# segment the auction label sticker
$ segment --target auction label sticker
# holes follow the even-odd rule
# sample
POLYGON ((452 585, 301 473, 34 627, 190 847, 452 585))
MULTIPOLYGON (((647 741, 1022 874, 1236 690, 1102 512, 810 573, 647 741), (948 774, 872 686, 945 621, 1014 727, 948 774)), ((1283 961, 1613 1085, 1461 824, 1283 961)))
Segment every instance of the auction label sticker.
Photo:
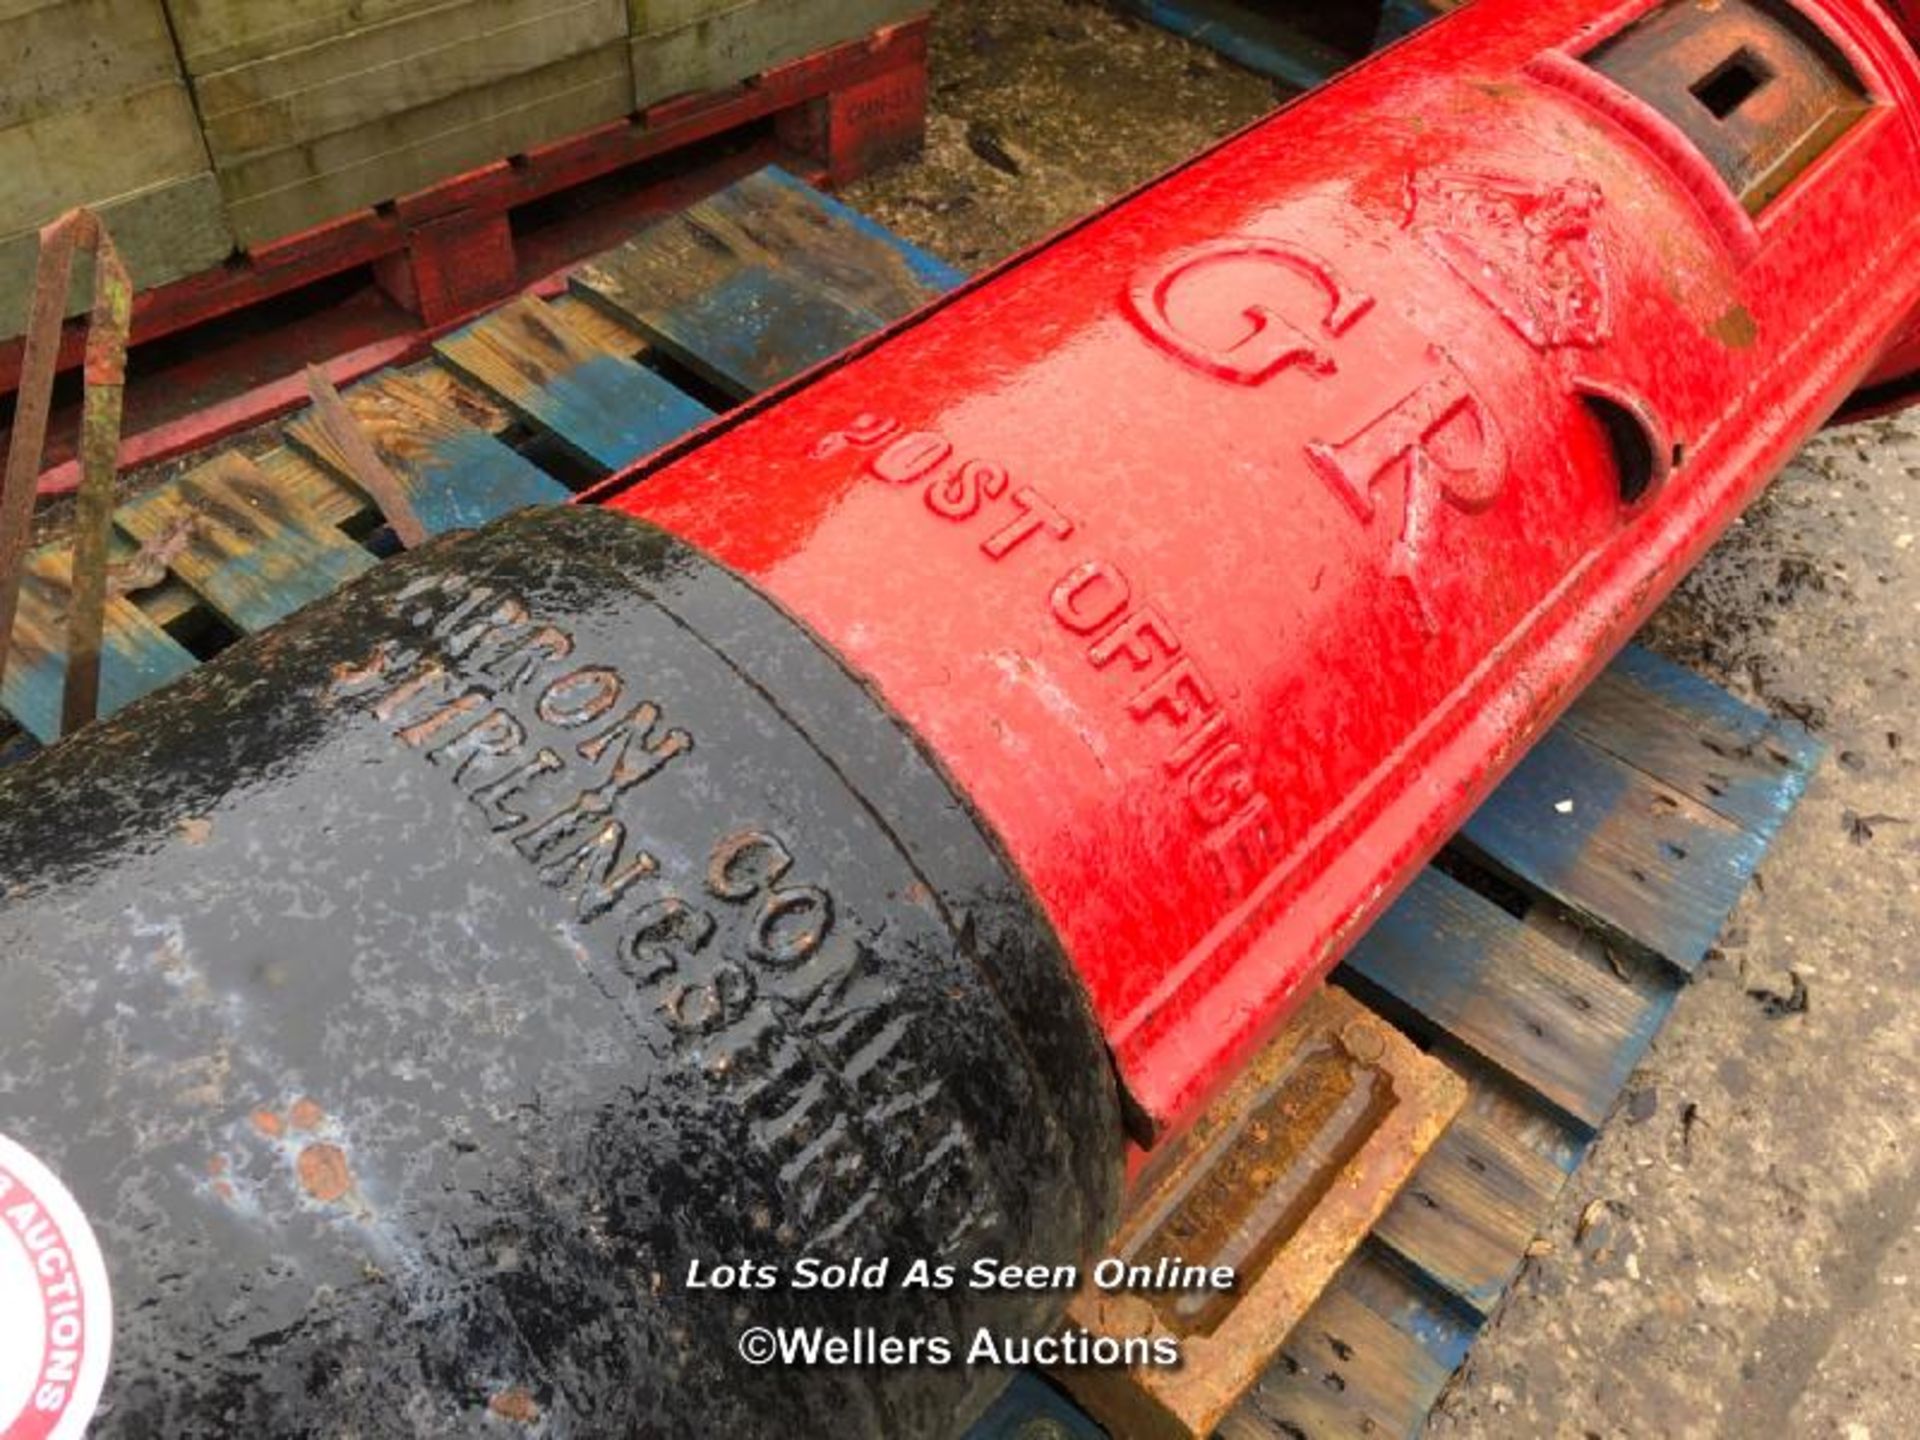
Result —
POLYGON ((106 1376, 112 1335, 111 1302, 105 1265, 94 1232, 72 1195, 52 1172, 21 1146, 0 1134, 0 1440, 80 1440, 95 1411, 106 1376))

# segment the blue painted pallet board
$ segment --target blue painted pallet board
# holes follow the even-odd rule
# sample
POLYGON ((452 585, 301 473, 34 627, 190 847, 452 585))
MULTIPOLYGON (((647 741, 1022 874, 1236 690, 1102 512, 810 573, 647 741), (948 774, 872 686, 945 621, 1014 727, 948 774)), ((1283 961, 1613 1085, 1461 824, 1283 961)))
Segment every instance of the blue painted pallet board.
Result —
MULTIPOLYGON (((748 268, 719 279, 668 308, 654 304, 636 309, 631 318, 642 323, 651 341, 704 379, 742 400, 842 353, 878 328, 879 319, 771 270, 748 268)), ((671 266, 663 243, 651 257, 671 266)))
MULTIPOLYGON (((1218 1428, 1219 1440, 1329 1440, 1349 1436, 1375 1440, 1411 1440, 1423 1430, 1426 1415, 1471 1346, 1477 1318, 1371 1241, 1360 1250, 1286 1338, 1277 1362, 1218 1428)), ((1096 1440, 1109 1434, 1067 1397, 1033 1374, 1021 1373, 968 1434, 968 1440, 1096 1440)))
MULTIPOLYGON (((620 469, 707 422, 712 410, 660 373, 587 337, 546 303, 528 296, 437 342, 438 375, 426 367, 380 373, 346 392, 347 408, 404 487, 429 534, 472 528, 522 506, 565 501, 570 489, 486 427, 471 405, 500 406, 591 473, 620 469)), ((771 167, 717 193, 653 237, 687 236, 715 264, 674 274, 657 335, 687 365, 741 398, 798 373, 960 283, 962 274, 785 172, 771 167)), ((233 628, 249 633, 272 623, 375 563, 368 552, 269 483, 243 458, 227 454, 124 507, 116 523, 135 540, 166 553, 175 576, 233 628)), ((1 704, 41 741, 56 737, 64 660, 61 579, 31 582, 1 704)), ((134 605, 117 599, 109 605, 103 669, 103 714, 193 668, 196 659, 134 605)), ((293 449, 351 485, 350 467, 309 415, 281 427, 293 449)))
POLYGON ((1472 1328, 1420 1282, 1407 1280, 1379 1251, 1364 1246, 1287 1337, 1277 1362, 1217 1430, 1222 1440, 1270 1440, 1283 1436, 1368 1436, 1383 1440, 1414 1436, 1469 1344, 1472 1328))
POLYGON ((615 471, 671 443, 712 418, 712 410, 659 375, 628 358, 607 353, 579 335, 556 311, 529 295, 438 341, 434 348, 441 361, 506 404, 516 414, 549 432, 578 457, 606 472, 615 471))
POLYGON ((1570 1173, 1537 1148, 1489 1118, 1470 1113, 1454 1123, 1424 1160, 1409 1187, 1375 1226, 1374 1239, 1477 1317, 1492 1313, 1570 1173))
POLYGON ((1024 1371, 1015 1373, 1009 1384, 986 1413, 968 1431, 969 1440, 1103 1440, 1107 1432, 1075 1406, 1073 1402, 1035 1374, 1024 1371))
MULTIPOLYGON (((1428 870, 1360 943, 1337 976, 1428 1043, 1471 1080, 1469 1108, 1428 1156, 1374 1231, 1373 1242, 1428 1291, 1444 1294, 1468 1315, 1489 1315, 1524 1259, 1525 1251, 1667 1017, 1692 966, 1722 926, 1761 855, 1800 796, 1824 749, 1803 728, 1747 707, 1719 688, 1644 650, 1629 649, 1468 824, 1475 857, 1499 882, 1559 903, 1608 933, 1654 939, 1653 957, 1616 966, 1558 918, 1523 919, 1445 874, 1428 870), (1619 881, 1647 844, 1671 840, 1682 823, 1693 831, 1686 856, 1666 855, 1668 869, 1700 866, 1707 875, 1684 875, 1685 906, 1619 881)), ((1297 1378, 1283 1375, 1268 1385, 1290 1396, 1297 1378)))
POLYGON ((814 212, 808 223, 820 232, 816 242, 805 247, 784 247, 792 262, 888 321, 906 314, 927 300, 955 288, 966 280, 966 273, 925 251, 828 193, 819 191, 777 166, 769 166, 723 194, 723 204, 750 221, 763 206, 760 196, 782 190, 802 208, 814 212))
POLYGON ((1582 698, 1463 827, 1460 842, 1482 860, 1600 929, 1689 973, 1698 966, 1746 886, 1783 819, 1800 797, 1822 748, 1800 725, 1761 714, 1649 652, 1631 648, 1582 698))
POLYGON ((754 395, 821 363, 959 283, 959 273, 776 168, 768 168, 651 227, 628 244, 579 269, 572 278, 576 291, 641 331, 662 353, 738 399, 754 395))
MULTIPOLYGON (((37 743, 50 745, 59 738, 65 674, 67 594, 70 581, 70 557, 64 548, 39 550, 28 557, 4 680, 0 685, 0 704, 37 743)), ((109 714, 190 670, 198 663, 192 654, 122 596, 107 600, 101 662, 100 714, 109 714)))
POLYGON ((1700 676, 1643 648, 1629 647, 1577 701, 1562 724, 1587 741, 1652 774, 1710 810, 1769 841, 1799 799, 1824 747, 1797 721, 1756 710, 1700 676))
POLYGON ((1647 1048, 1664 1013, 1660 995, 1647 993, 1596 967, 1439 870, 1428 869, 1359 943, 1345 961, 1348 975, 1366 993, 1383 993, 1525 1084, 1580 1123, 1594 1129, 1604 1122, 1621 1088, 1647 1048))
MULTIPOLYGON (((414 510, 430 536, 474 527, 526 506, 564 502, 572 493, 562 484, 498 438, 475 425, 406 371, 386 371, 347 391, 343 399, 375 449, 408 492, 414 510)), ((300 449, 350 482, 352 469, 310 413, 288 424, 283 433, 300 449)))
POLYGON ((1766 841, 1563 727, 1546 736, 1460 831, 1459 844, 1619 939, 1643 947, 1689 972, 1699 965, 1765 852, 1766 841))
POLYGON ((1566 1182, 1590 1148, 1596 1132, 1567 1119, 1525 1086, 1514 1082, 1451 1038, 1416 1024, 1409 1028, 1427 1035, 1434 1052, 1470 1080, 1468 1106, 1422 1163, 1373 1231, 1373 1240, 1431 1289, 1448 1297, 1453 1313, 1472 1317, 1472 1328, 1496 1306, 1566 1182))
POLYGON ((1465 826, 1476 870, 1426 870, 1357 945, 1335 977, 1470 1079, 1468 1108, 1424 1159, 1359 1253, 1285 1344, 1281 1359, 1220 1430, 1234 1440, 1419 1434, 1429 1407, 1525 1259, 1526 1249, 1617 1103, 1684 986, 1825 752, 1800 725, 1755 711, 1714 685, 1646 651, 1630 648, 1587 693, 1465 826), (1613 958, 1593 933, 1635 938, 1642 953, 1613 958))
POLYGON ((1234 3, 1210 3, 1206 0, 1119 0, 1121 7, 1160 27, 1203 44, 1241 65, 1302 91, 1320 85, 1348 62, 1348 58, 1288 28, 1276 26, 1270 17, 1234 3))
POLYGON ((375 566, 374 556, 282 493, 244 454, 228 452, 127 502, 114 515, 116 525, 141 543, 163 545, 172 539, 179 545, 169 567, 238 630, 247 634, 264 629, 375 566))
POLYGON ((1439 11, 1424 0, 1385 0, 1380 27, 1376 37, 1376 47, 1383 46, 1413 33, 1438 17, 1439 11))

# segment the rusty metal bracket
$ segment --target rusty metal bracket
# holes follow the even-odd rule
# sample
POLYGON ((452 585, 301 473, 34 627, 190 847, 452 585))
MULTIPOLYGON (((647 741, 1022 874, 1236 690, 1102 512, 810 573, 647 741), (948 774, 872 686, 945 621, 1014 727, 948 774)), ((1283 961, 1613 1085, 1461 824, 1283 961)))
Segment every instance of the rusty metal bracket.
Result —
POLYGON ((1289 1333, 1370 1230, 1466 1100, 1464 1082, 1343 991, 1318 991, 1174 1150, 1154 1158, 1143 1173, 1110 1253, 1132 1267, 1229 1267, 1237 1278, 1232 1290, 1109 1290, 1092 1277, 1069 1306, 1069 1322, 1093 1335, 1115 1338, 1177 1337, 1183 1362, 1176 1368, 1062 1369, 1056 1376, 1112 1433, 1147 1440, 1195 1440, 1210 1435, 1272 1362, 1289 1333))
POLYGON ((0 490, 0 678, 4 677, 8 646, 14 624, 52 398, 62 328, 76 250, 87 250, 94 259, 93 301, 87 330, 80 446, 82 478, 76 505, 73 570, 68 607, 68 656, 62 712, 63 733, 92 721, 97 711, 106 591, 107 551, 119 447, 132 297, 131 278, 107 230, 93 211, 77 207, 40 231, 38 265, 30 307, 13 433, 0 490))
POLYGON ((403 548, 411 550, 424 542, 429 536, 413 507, 408 490, 381 457, 322 367, 309 366, 305 375, 316 419, 348 470, 353 481, 371 498, 403 548))
POLYGON ((1795 8, 1772 0, 1725 0, 1716 4, 1670 3, 1651 12, 1596 48, 1586 61, 1656 111, 1700 151, 1750 214, 1758 214, 1874 107, 1870 91, 1841 48, 1795 8))

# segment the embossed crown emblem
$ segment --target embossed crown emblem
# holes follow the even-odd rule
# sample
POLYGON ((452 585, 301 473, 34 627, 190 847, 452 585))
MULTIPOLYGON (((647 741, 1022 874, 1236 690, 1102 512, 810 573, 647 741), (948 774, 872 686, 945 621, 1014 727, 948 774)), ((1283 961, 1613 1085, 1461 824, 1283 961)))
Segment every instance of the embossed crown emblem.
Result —
POLYGON ((1597 346, 1611 334, 1611 309, 1605 257, 1593 224, 1604 200, 1598 186, 1580 179, 1546 186, 1490 173, 1441 170, 1415 174, 1409 181, 1407 222, 1429 248, 1536 348, 1597 346))

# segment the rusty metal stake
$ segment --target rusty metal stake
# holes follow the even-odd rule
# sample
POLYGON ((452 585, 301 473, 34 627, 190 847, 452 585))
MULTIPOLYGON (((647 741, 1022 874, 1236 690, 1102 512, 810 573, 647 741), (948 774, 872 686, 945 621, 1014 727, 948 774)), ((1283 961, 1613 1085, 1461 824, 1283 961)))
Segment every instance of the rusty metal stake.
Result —
POLYGON ((404 484, 384 462, 323 369, 310 365, 305 373, 316 419, 355 483, 372 499, 404 549, 413 549, 430 537, 411 504, 411 498, 404 484))
POLYGON ((72 243, 88 243, 94 254, 95 285, 85 358, 80 453, 82 476, 76 503, 73 569, 68 616, 68 657, 63 697, 62 730, 66 734, 92 721, 97 715, 105 612, 108 555, 122 422, 126 356, 132 304, 131 278, 106 228, 88 212, 80 212, 87 224, 77 228, 72 243))
POLYGON ((80 451, 82 479, 77 509, 68 621, 68 658, 62 713, 63 733, 91 721, 97 710, 109 533, 120 433, 132 294, 131 279, 107 230, 90 210, 78 207, 41 229, 35 286, 30 305, 14 430, 0 489, 0 680, 4 673, 17 607, 48 420, 74 255, 83 248, 94 256, 94 299, 88 322, 80 451))

